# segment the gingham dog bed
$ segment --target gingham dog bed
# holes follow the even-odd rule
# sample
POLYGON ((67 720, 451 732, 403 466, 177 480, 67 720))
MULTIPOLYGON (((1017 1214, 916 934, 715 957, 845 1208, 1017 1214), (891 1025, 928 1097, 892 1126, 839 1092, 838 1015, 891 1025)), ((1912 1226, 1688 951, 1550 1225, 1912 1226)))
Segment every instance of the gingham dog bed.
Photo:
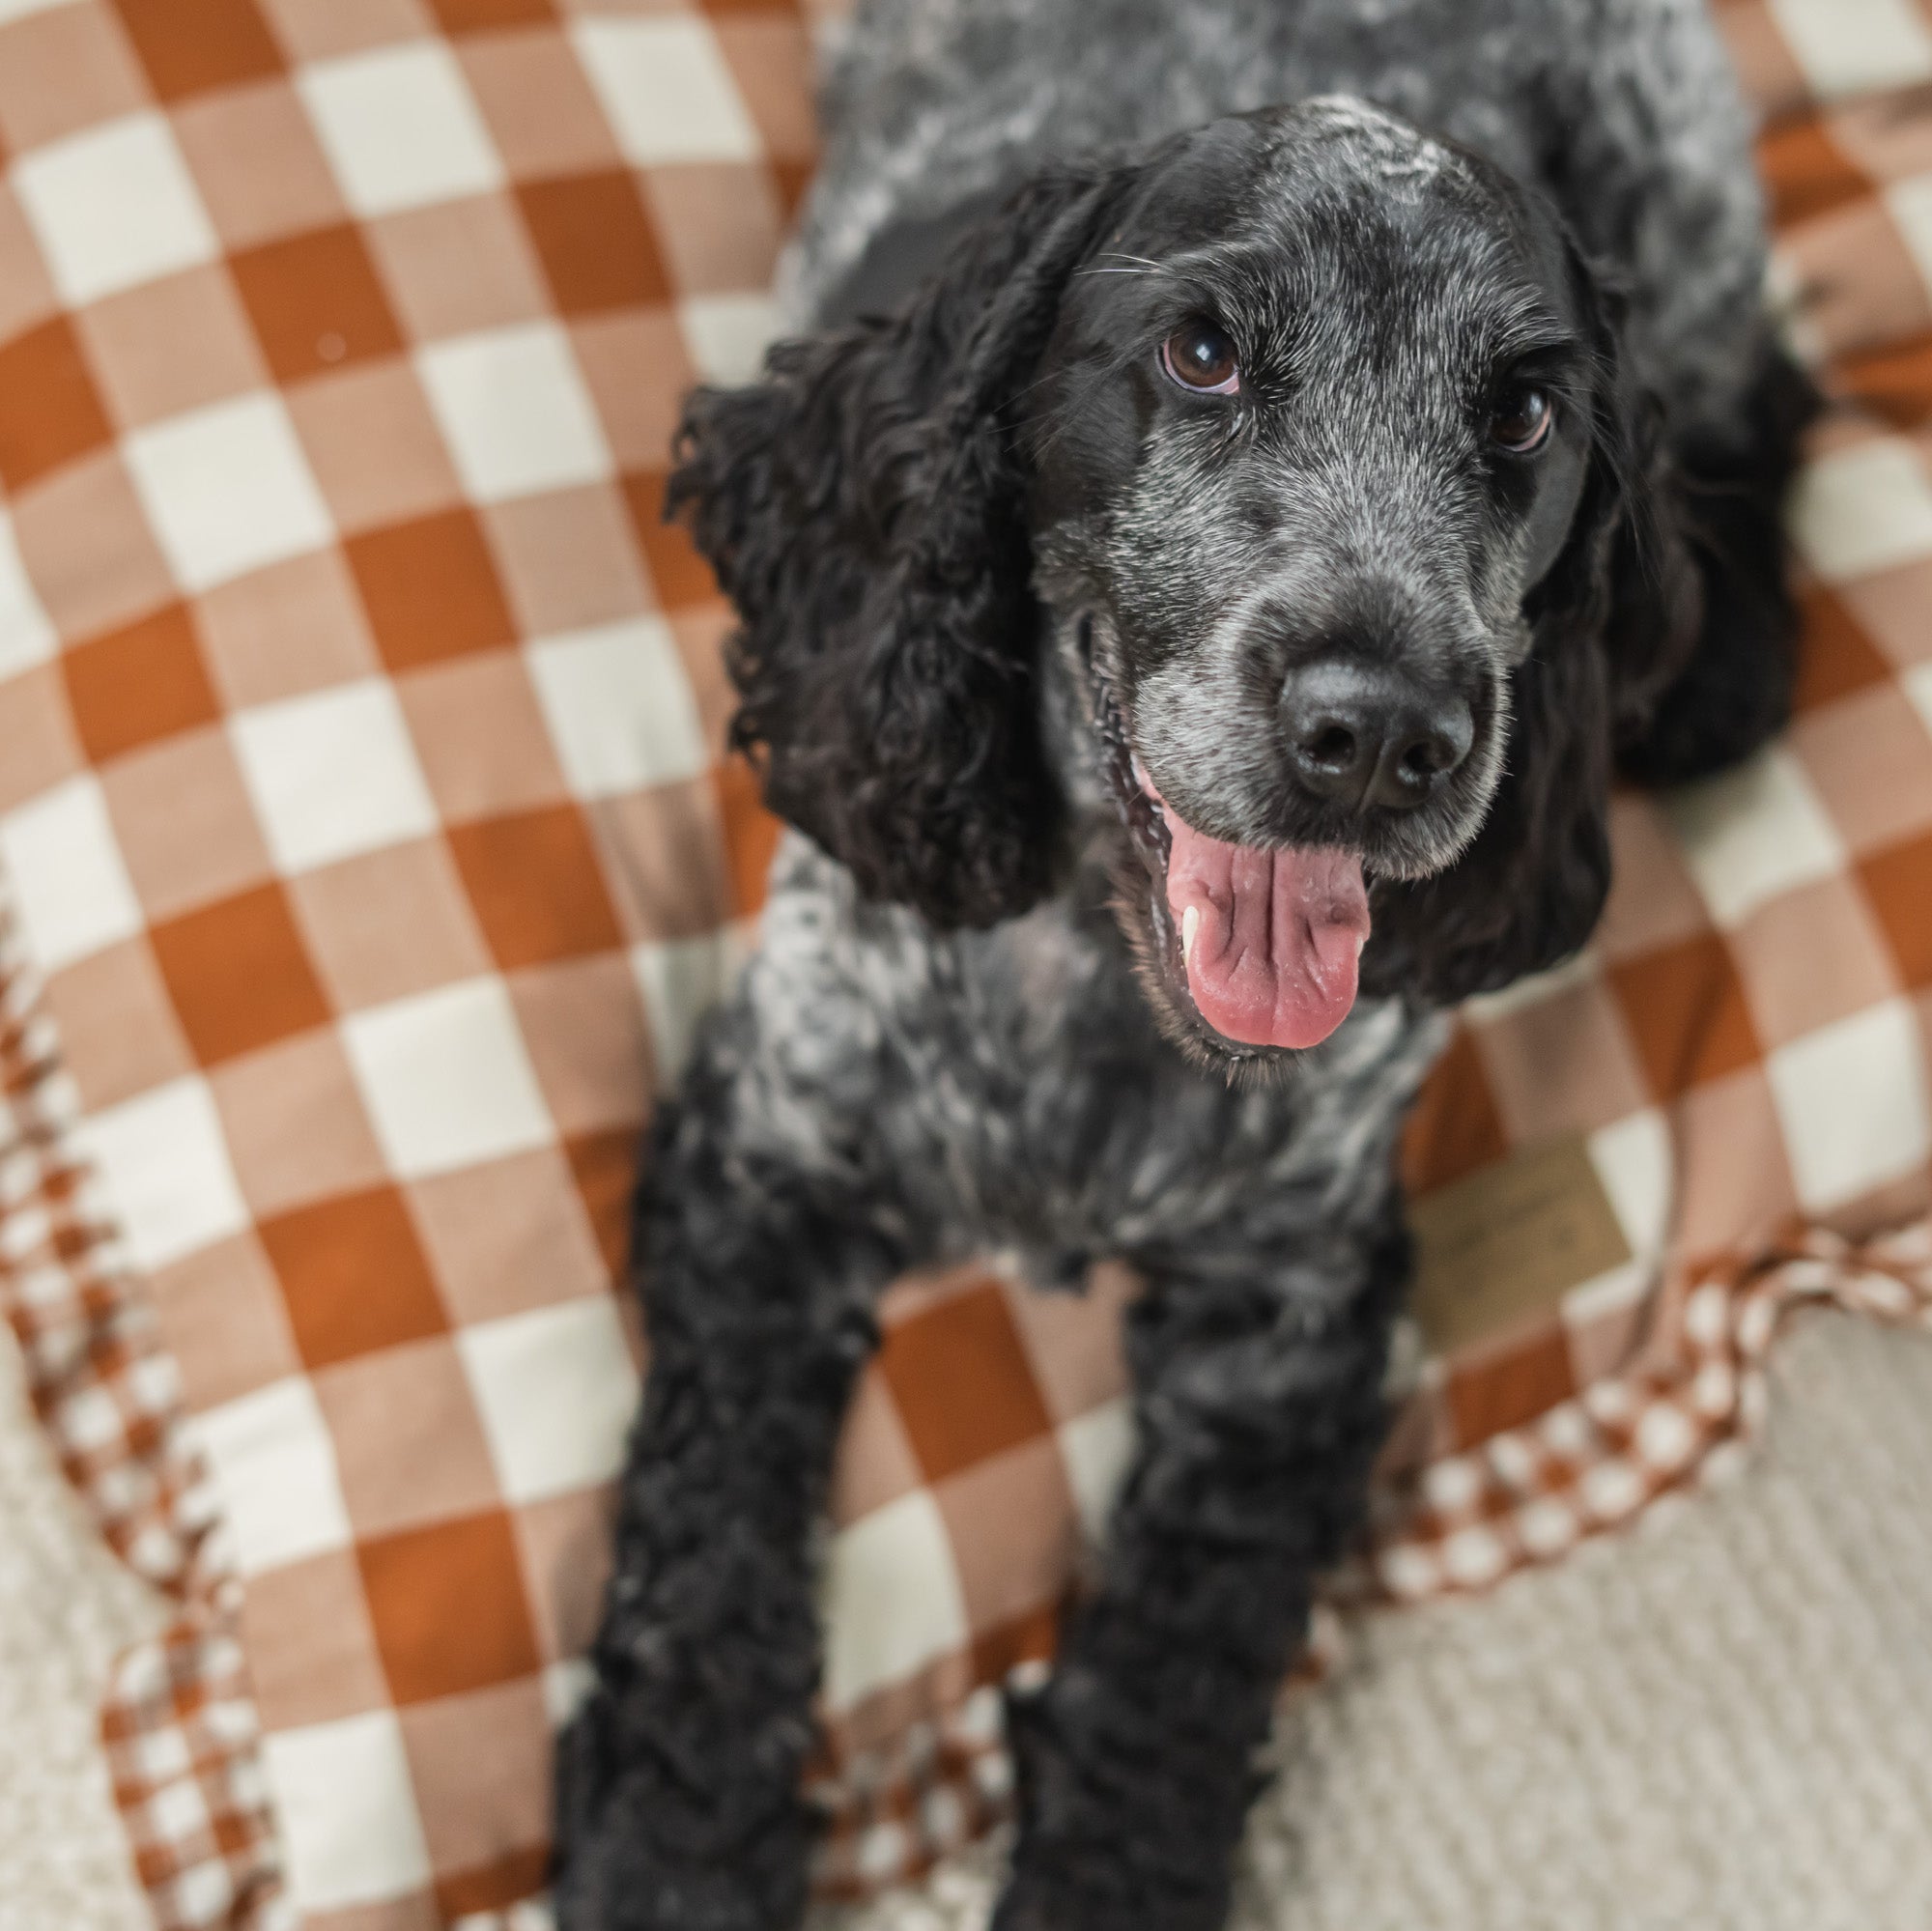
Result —
MULTIPOLYGON (((377 1931, 515 1923, 544 1877, 550 1726, 572 1701, 600 1587, 605 1497, 638 1383, 638 1347, 615 1279, 638 1130, 752 931, 770 838, 743 771, 721 763, 723 607, 659 505, 678 394, 754 364, 775 252, 810 163, 807 26, 788 4, 476 0, 0 0, 0 1303, 22 1340, 37 1409, 115 1549, 177 1600, 176 1627, 122 1660, 102 1714, 117 1795, 158 1924, 377 1931)), ((1585 959, 1469 1009, 1409 1137, 1423 1255, 1407 1407, 1348 1602, 1475 1588, 1627 1517, 1737 1434, 1779 1307, 1818 1294, 1909 1320, 1928 1294, 1919 1245, 1842 1246, 1927 1208, 1932 940, 1932 490, 1918 436, 1932 399, 1932 18, 1910 0, 1735 0, 1722 16, 1760 100, 1796 329, 1843 406, 1823 428, 1794 511, 1810 631, 1798 724, 1749 769, 1674 798, 1619 801, 1615 899, 1585 959)), ((991 1686, 1040 1660, 1126 1445, 1110 1272, 1085 1301, 1035 1301, 976 1269, 903 1286, 850 1426, 829 1563, 825 1888, 852 1894, 915 1870, 998 1815, 1007 1792, 991 1686)))

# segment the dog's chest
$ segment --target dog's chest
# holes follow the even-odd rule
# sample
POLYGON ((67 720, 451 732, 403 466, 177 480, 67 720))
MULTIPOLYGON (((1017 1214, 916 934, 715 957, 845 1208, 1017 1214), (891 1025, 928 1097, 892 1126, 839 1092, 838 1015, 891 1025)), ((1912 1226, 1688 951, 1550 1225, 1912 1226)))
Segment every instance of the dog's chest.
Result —
POLYGON ((1393 1138, 1435 1046, 1435 1025, 1387 1003, 1362 1008, 1328 1046, 1305 1057, 1291 1079, 1239 1086, 1195 1066, 1159 1036, 1113 923, 1077 923, 1058 905, 1004 933, 1002 945, 968 949, 963 1032, 978 1035, 985 1058, 986 1115, 997 1137, 980 1168, 980 1206, 1021 1244, 1053 1254, 1062 1243, 1112 1252, 1257 1237, 1296 1223, 1349 1214, 1356 1196, 1382 1197, 1393 1138))
POLYGON ((995 932, 936 937, 913 920, 840 903, 814 867, 806 890, 780 893, 768 916, 766 948, 748 982, 760 1080, 774 1082, 757 1110, 876 1168, 880 1194, 905 1203, 923 1249, 966 1255, 994 1246, 1019 1249, 1037 1273, 1069 1269, 1089 1256, 1288 1237, 1295 1227, 1350 1218, 1382 1203, 1401 1117, 1438 1045, 1439 1022, 1388 1002, 1365 1005, 1286 1082, 1238 1087, 1198 1069, 1159 1036, 1112 921, 1060 899, 995 932))

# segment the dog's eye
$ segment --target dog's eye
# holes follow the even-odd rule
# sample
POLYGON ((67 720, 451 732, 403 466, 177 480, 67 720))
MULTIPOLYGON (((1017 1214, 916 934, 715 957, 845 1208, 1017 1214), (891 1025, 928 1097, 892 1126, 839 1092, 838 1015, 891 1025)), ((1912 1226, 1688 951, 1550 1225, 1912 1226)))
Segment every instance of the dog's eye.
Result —
POLYGON ((1492 412, 1489 431, 1492 440, 1499 447, 1513 454, 1530 454, 1548 440, 1554 414, 1553 405, 1546 390, 1524 385, 1507 392, 1492 412))
POLYGON ((1196 318, 1174 331, 1162 345, 1160 356, 1163 369, 1172 380, 1187 389, 1205 393, 1231 394, 1239 389, 1239 369, 1233 341, 1215 324, 1196 318))

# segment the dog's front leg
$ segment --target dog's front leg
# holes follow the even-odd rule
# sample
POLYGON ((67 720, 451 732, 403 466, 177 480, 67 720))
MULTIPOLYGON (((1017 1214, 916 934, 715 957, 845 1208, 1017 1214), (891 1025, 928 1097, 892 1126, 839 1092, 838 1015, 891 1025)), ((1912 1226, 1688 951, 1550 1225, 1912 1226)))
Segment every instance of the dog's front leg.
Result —
POLYGON ((560 1746, 557 1912, 565 1931, 792 1931, 804 1913, 812 1822, 798 1790, 820 1663, 811 1587, 813 1542, 851 1385, 874 1343, 873 1301, 899 1260, 826 1170, 747 1142, 726 1102, 700 1083, 663 1125, 638 1233, 651 1353, 644 1399, 622 1486, 613 1576, 593 1656, 598 1684, 560 1746))
POLYGON ((1012 1880, 994 1920, 997 1931, 1217 1931, 1228 1911, 1233 1858, 1258 1779, 1255 1764, 1289 1661, 1305 1633, 1313 1575, 1335 1557, 1358 1521, 1368 1468, 1382 1434, 1386 1332, 1406 1263, 1392 1214, 1381 1236, 1334 1243, 1319 1264, 1247 1274, 1157 1268, 1127 1328, 1139 1436, 1137 1458, 1116 1510, 1102 1583, 1070 1627, 1058 1670, 1038 1697, 1013 1701, 1009 1714, 1022 1814, 1012 1880))

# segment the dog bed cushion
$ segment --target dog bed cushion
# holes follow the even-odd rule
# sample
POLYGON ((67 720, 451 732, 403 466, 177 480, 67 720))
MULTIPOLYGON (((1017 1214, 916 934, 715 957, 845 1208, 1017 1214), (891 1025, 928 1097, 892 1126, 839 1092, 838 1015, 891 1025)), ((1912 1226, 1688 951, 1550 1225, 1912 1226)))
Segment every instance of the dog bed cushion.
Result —
MULTIPOLYGON (((0 1289, 43 1423, 111 1546, 174 1600, 175 1623, 123 1656, 102 1713, 117 1800, 159 1924, 287 1921, 329 1931, 514 1924, 544 1877, 550 1727, 576 1696, 601 1582, 606 1495, 638 1385, 639 1345, 617 1279, 638 1131, 752 932, 771 836, 743 769, 722 762, 724 608, 660 504, 678 394, 754 366, 776 247, 810 165, 807 22, 789 5, 550 0, 14 0, 0 14, 0 974, 6 1027, 0 1289)), ((1794 505, 1809 628, 1800 720, 1749 769, 1675 798, 1619 801, 1614 903, 1583 960, 1469 1009, 1409 1140, 1423 1257, 1406 1407, 1369 1551, 1341 1593, 1409 1600, 1480 1585, 1629 1516, 1731 1433, 1776 1306, 1823 1291, 1901 1315, 1920 1292, 1909 1267, 1861 1276, 1804 1227, 1860 1235, 1927 1206, 1932 992, 1932 490, 1915 436, 1931 404, 1927 107, 1932 33, 1904 0, 1848 30, 1825 0, 1735 0, 1723 16, 1760 99, 1800 329, 1841 397, 1794 505)), ((911 1872, 997 1815, 1007 1795, 993 1685, 1040 1660, 1128 1438, 1113 1323, 1130 1282, 1104 1269, 1084 1300, 1037 1300, 977 1268, 903 1285, 850 1425, 829 1560, 825 1888, 850 1894, 911 1872)))

